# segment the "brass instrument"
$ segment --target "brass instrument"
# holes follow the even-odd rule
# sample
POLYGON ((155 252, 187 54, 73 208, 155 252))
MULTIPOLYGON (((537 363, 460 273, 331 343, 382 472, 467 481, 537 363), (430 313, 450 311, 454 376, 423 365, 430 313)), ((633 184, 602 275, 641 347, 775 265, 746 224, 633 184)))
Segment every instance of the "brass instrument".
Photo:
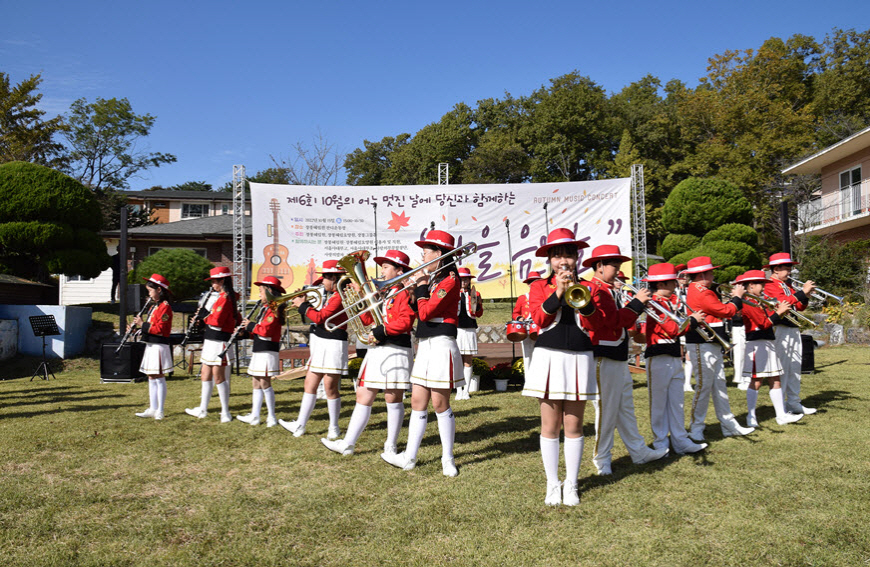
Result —
MULTIPOLYGON (((844 298, 840 296, 837 296, 820 288, 816 287, 816 289, 809 296, 813 298, 823 302, 828 299, 832 299, 836 301, 840 304, 843 304, 844 298)), ((788 278, 798 287, 802 287, 805 282, 796 279, 792 277, 788 278)))
POLYGON ((298 290, 284 295, 277 296, 273 294, 268 286, 261 287, 265 295, 265 304, 275 312, 280 305, 292 299, 303 295, 308 296, 313 296, 307 300, 311 303, 323 302, 323 294, 319 288, 311 288, 298 290))
MULTIPOLYGON (((724 340, 706 321, 705 319, 700 319, 697 330, 698 334, 707 342, 711 342, 716 339, 727 354, 732 350, 732 345, 724 340)), ((681 302, 681 306, 684 307, 686 314, 690 315, 695 312, 688 304, 687 302, 681 302)))
POLYGON ((475 287, 472 284, 469 289, 470 305, 471 313, 477 313, 477 295, 475 287))
MULTIPOLYGON (((691 322, 689 316, 682 316, 672 312, 658 302, 650 300, 645 307, 645 313, 659 324, 663 323, 666 317, 678 325, 680 334, 684 333, 689 327, 691 322)), ((634 286, 625 282, 618 278, 615 278, 615 283, 618 287, 628 289, 632 294, 637 294, 639 290, 634 286)))
MULTIPOLYGON (((476 243, 471 242, 429 261, 422 264, 407 272, 389 280, 373 280, 368 278, 364 269, 360 271, 359 280, 365 275, 366 286, 360 285, 365 294, 355 302, 345 304, 345 308, 332 316, 325 321, 325 327, 328 331, 332 331, 368 312, 376 313, 380 316, 379 309, 388 301, 404 291, 416 285, 413 280, 408 284, 404 284, 398 289, 390 290, 396 285, 410 279, 414 276, 428 267, 440 261, 445 262, 428 275, 433 276, 442 271, 452 264, 470 256, 476 252, 477 247, 476 243), (332 321, 343 314, 348 317, 348 322, 336 324, 332 321), (443 261, 449 257, 448 263, 443 261)), ((345 257, 338 263, 350 257, 351 266, 356 260, 358 254, 364 252, 368 258, 368 251, 357 251, 345 257)))
MULTIPOLYGON (((759 296, 745 291, 743 296, 743 300, 750 304, 760 308, 765 308, 776 312, 778 304, 776 300, 763 296, 759 296)), ((795 325, 800 325, 802 321, 815 327, 819 324, 807 317, 792 307, 782 317, 795 325)), ((730 295, 731 291, 731 286, 727 284, 720 284, 719 289, 723 294, 730 295)))
MULTIPOLYGON (((129 340, 133 335, 137 329, 136 325, 131 325, 127 331, 116 349, 115 353, 117 354, 129 340)), ((141 317, 153 300, 149 297, 144 305, 136 317, 141 317)))
POLYGON ((369 303, 364 300, 371 295, 375 294, 377 290, 368 276, 365 267, 365 261, 370 257, 370 252, 366 250, 358 250, 345 256, 338 261, 338 265, 348 273, 337 282, 337 288, 348 315, 347 325, 354 333, 359 341, 370 346, 369 335, 373 327, 385 324, 380 309, 374 309, 368 310, 369 303), (360 317, 366 311, 370 312, 374 323, 370 326, 364 325, 360 317))
MULTIPOLYGON (((571 278, 574 283, 567 288, 563 296, 563 303, 571 307, 582 315, 587 317, 591 315, 595 312, 596 308, 592 299, 591 289, 581 283, 577 282, 576 274, 571 274, 571 278)), ((564 271, 569 271, 568 266, 564 264, 558 268, 564 271)))

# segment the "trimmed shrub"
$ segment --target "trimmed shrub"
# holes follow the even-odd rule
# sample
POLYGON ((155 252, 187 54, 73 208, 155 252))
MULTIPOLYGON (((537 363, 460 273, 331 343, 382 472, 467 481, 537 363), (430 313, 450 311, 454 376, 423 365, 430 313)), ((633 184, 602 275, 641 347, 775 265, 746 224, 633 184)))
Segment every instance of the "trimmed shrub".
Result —
POLYGON ((731 223, 749 224, 752 219, 752 208, 749 200, 745 198, 737 186, 727 181, 719 179, 709 179, 689 178, 679 183, 669 195, 662 209, 662 223, 667 232, 679 234, 692 234, 701 236, 723 225, 731 223))
POLYGON ((758 234, 756 230, 750 226, 744 224, 734 223, 729 223, 713 230, 709 232, 702 238, 701 242, 705 244, 714 241, 732 241, 744 243, 754 248, 758 246, 758 234))
POLYGON ((142 278, 148 278, 155 272, 167 278, 171 290, 177 301, 197 296, 211 285, 204 279, 208 278, 210 269, 214 267, 208 260, 189 249, 176 248, 174 249, 164 249, 146 258, 132 271, 128 275, 128 283, 143 283, 142 278))
POLYGON ((701 238, 690 234, 668 234, 664 239, 661 245, 661 255, 667 260, 682 253, 692 249, 701 243, 701 238))

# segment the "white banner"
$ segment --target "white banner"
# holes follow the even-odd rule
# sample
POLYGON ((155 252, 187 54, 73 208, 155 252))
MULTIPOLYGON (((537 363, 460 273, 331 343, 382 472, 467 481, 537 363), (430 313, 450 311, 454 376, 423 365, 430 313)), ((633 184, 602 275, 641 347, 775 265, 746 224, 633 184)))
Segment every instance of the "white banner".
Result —
MULTIPOLYGON (((545 259, 534 257, 535 250, 544 243, 549 230, 561 227, 573 229, 577 238, 589 243, 590 248, 579 251, 581 259, 599 244, 617 244, 625 256, 631 256, 630 205, 630 178, 597 181, 531 184, 422 186, 298 186, 251 183, 253 251, 252 271, 257 282, 269 274, 279 277, 288 291, 300 288, 317 278, 315 273, 326 259, 337 259, 355 250, 370 250, 372 258, 391 249, 402 250, 411 257, 413 266, 419 264, 420 250, 415 244, 432 227, 450 232, 456 239, 457 246, 470 242, 477 243, 477 253, 463 263, 476 277, 475 285, 485 299, 510 297, 509 264, 513 264, 516 295, 528 290, 521 282, 531 270, 546 271, 545 259)), ((366 263, 370 276, 375 274, 374 261, 366 263)), ((631 267, 627 262, 622 269, 631 277, 631 267)))

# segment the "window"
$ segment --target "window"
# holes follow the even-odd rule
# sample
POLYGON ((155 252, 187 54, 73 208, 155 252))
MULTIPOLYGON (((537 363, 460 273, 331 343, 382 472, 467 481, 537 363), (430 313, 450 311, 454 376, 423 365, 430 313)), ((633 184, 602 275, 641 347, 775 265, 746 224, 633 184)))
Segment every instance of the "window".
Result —
POLYGON ((67 278, 67 282, 90 282, 93 280, 90 278, 83 278, 82 276, 78 275, 74 275, 70 276, 66 276, 67 278))
POLYGON ((843 217, 849 216, 852 214, 859 214, 862 210, 861 179, 861 166, 840 173, 841 212, 843 217))
POLYGON ((182 212, 181 219, 200 218, 209 216, 209 204, 186 204, 182 204, 182 212))
POLYGON ((221 207, 222 214, 225 215, 229 213, 229 205, 227 204, 222 204, 221 207))

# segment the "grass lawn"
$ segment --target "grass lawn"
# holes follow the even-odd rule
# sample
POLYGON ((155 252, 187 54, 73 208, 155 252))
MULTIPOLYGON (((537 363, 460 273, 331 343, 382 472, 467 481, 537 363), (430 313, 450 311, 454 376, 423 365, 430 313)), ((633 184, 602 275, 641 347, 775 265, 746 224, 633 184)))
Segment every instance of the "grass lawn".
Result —
MULTIPOLYGON (((80 359, 54 364, 57 381, 28 380, 39 359, 5 361, 0 384, 0 554, 4 565, 309 565, 313 566, 414 565, 865 565, 870 563, 870 382, 867 378, 870 353, 866 347, 827 347, 816 352, 817 373, 803 378, 804 403, 820 410, 795 425, 777 426, 765 389, 760 399, 761 430, 749 437, 723 439, 717 426, 708 427, 709 449, 700 455, 668 458, 645 466, 632 466, 620 440, 615 443, 613 477, 592 477, 593 415, 587 411, 587 445, 580 477, 581 505, 575 508, 543 506, 545 482, 538 446, 538 403, 514 390, 504 393, 484 392, 456 404, 458 478, 442 477, 437 427, 432 416, 415 471, 394 470, 378 458, 385 435, 386 412, 380 399, 353 456, 345 458, 327 451, 318 440, 327 431, 326 403, 318 402, 306 435, 296 439, 281 428, 219 423, 216 393, 207 420, 195 420, 183 411, 199 402, 199 380, 181 375, 169 380, 166 419, 160 422, 133 417, 146 406, 146 384, 100 384, 97 360, 80 359)), ((301 381, 276 382, 279 418, 295 417, 301 396, 301 381)), ((250 381, 233 376, 231 404, 234 414, 250 411, 250 381)), ((635 403, 641 430, 649 439, 647 390, 636 376, 635 403)), ((731 387, 732 409, 745 422, 745 395, 731 387)), ((352 390, 343 392, 342 429, 354 408, 352 390)))

